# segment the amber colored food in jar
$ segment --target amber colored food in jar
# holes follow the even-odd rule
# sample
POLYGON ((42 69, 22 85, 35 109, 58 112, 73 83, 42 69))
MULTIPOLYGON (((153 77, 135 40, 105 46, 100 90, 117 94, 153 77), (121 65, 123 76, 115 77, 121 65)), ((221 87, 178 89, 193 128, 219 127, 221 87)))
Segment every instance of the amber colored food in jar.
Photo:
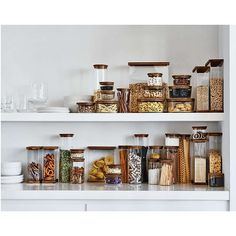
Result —
POLYGON ((91 102, 79 102, 77 103, 78 107, 78 112, 81 113, 94 113, 95 111, 95 103, 91 102))
POLYGON ((139 99, 138 102, 138 112, 142 113, 157 112, 157 113, 165 111, 164 110, 164 100, 162 99, 153 99, 150 98, 146 99, 139 99))
POLYGON ((103 101, 97 101, 96 104, 96 112, 101 113, 117 113, 118 111, 118 102, 116 101, 107 101, 101 100, 103 101))
POLYGON ((194 106, 194 99, 190 98, 180 99, 173 98, 171 99, 167 99, 168 112, 172 113, 185 112, 193 112, 194 106))

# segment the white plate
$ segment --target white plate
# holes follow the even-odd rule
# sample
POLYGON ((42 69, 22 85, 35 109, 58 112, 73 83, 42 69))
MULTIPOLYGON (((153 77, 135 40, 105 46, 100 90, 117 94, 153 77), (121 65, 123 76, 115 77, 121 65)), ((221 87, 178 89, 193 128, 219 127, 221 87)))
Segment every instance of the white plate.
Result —
POLYGON ((20 175, 16 176, 1 176, 1 180, 6 180, 6 181, 10 180, 14 180, 12 181, 17 180, 22 180, 23 179, 23 175, 20 175))
POLYGON ((38 111, 41 110, 68 110, 68 107, 41 107, 37 109, 38 111))
POLYGON ((23 179, 19 179, 21 180, 1 180, 1 183, 4 184, 9 184, 22 183, 23 181, 23 179))

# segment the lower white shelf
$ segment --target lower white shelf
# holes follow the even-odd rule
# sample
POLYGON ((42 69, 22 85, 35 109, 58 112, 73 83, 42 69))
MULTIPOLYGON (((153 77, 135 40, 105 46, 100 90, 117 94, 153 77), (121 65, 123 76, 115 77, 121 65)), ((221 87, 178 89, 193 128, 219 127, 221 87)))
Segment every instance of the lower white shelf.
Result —
POLYGON ((79 185, 58 183, 56 184, 2 184, 2 190, 1 194, 3 200, 53 200, 51 199, 60 200, 60 199, 67 200, 180 200, 203 201, 229 201, 229 191, 223 188, 213 188, 203 185, 179 184, 168 186, 151 185, 145 184, 137 185, 123 184, 119 186, 107 185, 100 183, 86 183, 79 185))

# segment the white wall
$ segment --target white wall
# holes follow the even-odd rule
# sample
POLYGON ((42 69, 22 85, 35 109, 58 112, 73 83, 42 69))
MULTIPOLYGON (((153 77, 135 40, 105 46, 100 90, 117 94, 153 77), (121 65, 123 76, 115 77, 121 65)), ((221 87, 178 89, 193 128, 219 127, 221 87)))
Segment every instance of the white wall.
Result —
POLYGON ((2 26, 2 92, 15 93, 20 87, 21 91, 33 81, 43 81, 48 83, 49 91, 49 104, 56 105, 62 105, 63 96, 72 94, 85 95, 91 93, 91 86, 89 86, 94 80, 92 65, 95 63, 105 63, 109 65, 109 78, 115 81, 117 86, 127 86, 128 82, 128 69, 127 62, 132 60, 139 61, 171 61, 170 73, 191 73, 192 67, 205 63, 208 58, 218 57, 218 26, 2 26))

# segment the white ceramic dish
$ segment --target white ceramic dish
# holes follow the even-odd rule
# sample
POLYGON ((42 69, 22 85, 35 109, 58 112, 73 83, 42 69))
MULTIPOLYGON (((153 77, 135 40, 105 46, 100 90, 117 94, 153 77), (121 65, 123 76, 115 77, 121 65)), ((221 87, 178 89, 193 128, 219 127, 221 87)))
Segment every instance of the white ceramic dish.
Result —
POLYGON ((19 183, 23 182, 24 178, 23 175, 19 175, 17 176, 1 176, 1 182, 2 184, 15 183, 19 183))
POLYGON ((65 96, 64 99, 64 105, 65 107, 69 107, 70 111, 73 113, 77 113, 78 109, 77 106, 77 102, 81 100, 80 96, 75 96, 71 95, 73 96, 65 96))
POLYGON ((1 166, 1 175, 6 176, 17 176, 21 174, 22 170, 22 163, 20 162, 3 162, 1 166))

